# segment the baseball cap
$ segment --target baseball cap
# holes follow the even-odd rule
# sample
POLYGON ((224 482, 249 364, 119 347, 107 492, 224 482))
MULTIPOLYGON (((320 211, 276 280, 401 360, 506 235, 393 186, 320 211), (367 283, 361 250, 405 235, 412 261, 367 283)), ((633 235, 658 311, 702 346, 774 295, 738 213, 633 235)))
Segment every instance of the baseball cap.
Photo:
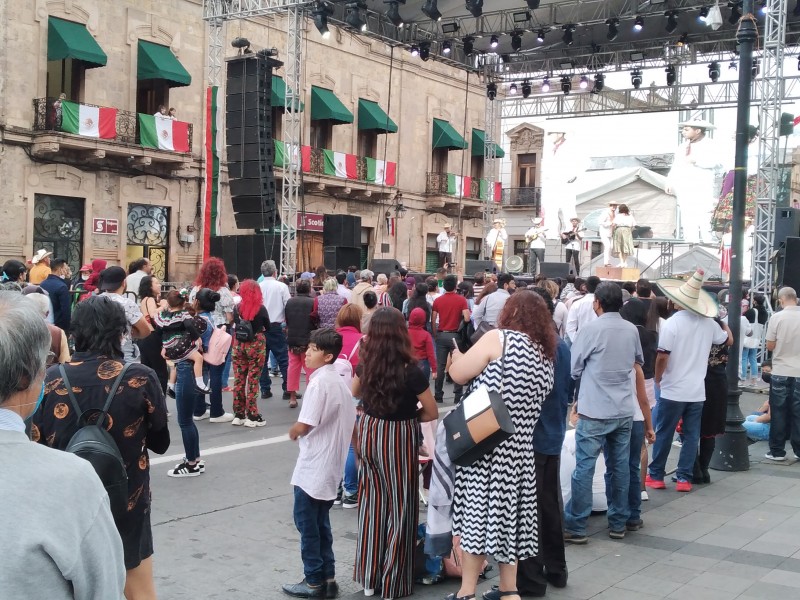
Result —
POLYGON ((103 291, 115 291, 121 288, 126 278, 125 270, 121 267, 117 266, 112 266, 101 271, 99 279, 99 288, 103 291))

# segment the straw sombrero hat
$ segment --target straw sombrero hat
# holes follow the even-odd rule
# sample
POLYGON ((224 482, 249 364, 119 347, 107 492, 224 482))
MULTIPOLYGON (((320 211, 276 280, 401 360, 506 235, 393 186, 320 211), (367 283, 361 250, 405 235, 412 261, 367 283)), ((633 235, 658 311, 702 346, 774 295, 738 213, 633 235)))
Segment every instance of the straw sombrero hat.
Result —
POLYGON ((700 119, 692 119, 688 121, 679 122, 678 127, 684 127, 686 126, 694 128, 698 128, 707 130, 711 130, 715 129, 715 125, 710 122, 706 120, 700 119))
POLYGON ((685 281, 677 279, 660 279, 655 282, 667 298, 682 307, 704 317, 712 318, 718 315, 718 306, 712 295, 702 289, 704 270, 698 269, 689 280, 685 281))

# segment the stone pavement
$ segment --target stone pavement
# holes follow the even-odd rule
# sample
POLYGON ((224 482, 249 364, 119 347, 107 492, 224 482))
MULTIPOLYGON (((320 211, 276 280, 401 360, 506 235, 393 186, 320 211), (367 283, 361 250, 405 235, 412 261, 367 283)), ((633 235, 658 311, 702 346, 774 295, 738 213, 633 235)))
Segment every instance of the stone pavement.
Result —
MULTIPOLYGON (((689 494, 678 494, 670 484, 664 491, 650 491, 650 501, 643 503, 645 527, 620 541, 608 539, 605 517, 591 517, 588 545, 568 548, 569 584, 565 589, 550 589, 547 597, 560 600, 604 599, 613 600, 671 598, 686 600, 780 600, 800 598, 800 463, 777 464, 764 459, 765 443, 751 445, 751 469, 743 473, 712 472, 712 485, 698 486, 689 494)), ((296 415, 278 395, 260 406, 270 425, 252 431, 206 421, 198 423, 207 471, 202 477, 179 480, 166 477, 167 466, 181 457, 180 433, 172 423, 173 444, 168 457, 153 457, 152 476, 156 582, 160 600, 216 599, 235 600, 284 598, 279 585, 302 579, 298 537, 292 521, 292 496, 289 481, 298 449, 283 436, 296 415)), ((347 600, 365 597, 351 580, 358 511, 334 507, 332 515, 341 597, 347 600)), ((417 586, 414 598, 439 600, 458 589, 458 581, 449 580, 435 586, 417 586)), ((744 413, 756 409, 767 396, 745 393, 742 398, 744 413)), ((487 590, 494 581, 482 582, 478 590, 487 590)))

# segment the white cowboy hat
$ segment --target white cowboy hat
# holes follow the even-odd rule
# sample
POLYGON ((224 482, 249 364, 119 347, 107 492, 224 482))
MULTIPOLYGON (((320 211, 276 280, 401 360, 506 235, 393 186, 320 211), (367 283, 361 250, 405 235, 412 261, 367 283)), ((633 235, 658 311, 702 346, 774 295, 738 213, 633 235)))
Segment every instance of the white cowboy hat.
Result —
POLYGON ((712 318, 717 316, 719 311, 718 305, 713 296, 702 289, 704 270, 698 269, 689 280, 685 281, 677 279, 662 279, 654 281, 668 299, 684 308, 704 317, 712 318))
POLYGON ((504 219, 498 217, 493 220, 493 224, 496 223, 504 223, 504 219))
POLYGON ((52 255, 52 252, 48 251, 45 249, 41 249, 32 257, 31 262, 33 264, 37 264, 46 258, 52 255))
POLYGON ((447 228, 451 228, 451 224, 447 222, 443 224, 442 227, 446 229, 447 228))
POLYGON ((538 225, 542 223, 543 222, 543 218, 541 217, 533 217, 532 220, 533 224, 538 225))
POLYGON ((619 206, 620 204, 620 203, 616 201, 612 201, 608 203, 608 205, 609 207, 614 206, 619 206))
POLYGON ((686 121, 678 123, 678 127, 686 127, 699 128, 707 130, 711 130, 715 129, 715 125, 706 120, 695 119, 693 120, 686 121))

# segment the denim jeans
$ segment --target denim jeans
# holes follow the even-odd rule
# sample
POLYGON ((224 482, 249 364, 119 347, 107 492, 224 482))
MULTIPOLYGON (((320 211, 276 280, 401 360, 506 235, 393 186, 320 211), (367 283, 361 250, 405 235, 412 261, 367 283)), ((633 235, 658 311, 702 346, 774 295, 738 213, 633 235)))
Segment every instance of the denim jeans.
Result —
POLYGON ((668 399, 662 396, 657 404, 656 419, 656 439, 653 449, 652 458, 648 470, 650 477, 656 480, 663 480, 665 475, 665 469, 677 424, 682 419, 682 434, 683 442, 679 457, 676 476, 679 480, 692 481, 695 461, 697 457, 698 450, 703 402, 680 402, 668 399))
MULTIPOLYGON (((438 402, 443 399, 443 389, 445 377, 445 370, 447 363, 447 359, 453 349, 453 340, 457 338, 457 333, 446 333, 438 332, 435 341, 435 348, 437 367, 437 375, 435 381, 435 391, 434 395, 438 402)), ((456 401, 460 400, 463 392, 463 386, 458 384, 454 384, 454 393, 456 401)))
POLYGON ((758 441, 767 440, 769 439, 770 423, 762 423, 756 421, 758 414, 752 414, 747 416, 742 424, 746 432, 747 437, 752 440, 758 441))
POLYGON ((269 366, 270 370, 275 371, 279 370, 278 369, 278 363, 276 358, 275 357, 274 353, 270 352, 269 353, 269 366))
POLYGON ((632 417, 609 419, 592 419, 580 417, 576 427, 576 468, 571 478, 572 496, 564 511, 565 530, 576 535, 584 535, 586 531, 586 523, 592 509, 592 484, 597 458, 605 446, 607 450, 606 468, 612 472, 611 485, 611 492, 607 515, 610 528, 614 531, 624 530, 629 517, 628 498, 630 475, 628 471, 632 422, 632 417))
POLYGON ((795 455, 800 457, 800 378, 781 376, 772 374, 771 378, 769 400, 771 418, 770 423, 769 443, 770 451, 773 456, 785 456, 785 443, 788 437, 790 441, 795 455))
POLYGON ((199 433, 192 417, 197 404, 198 396, 202 399, 203 409, 205 411, 205 402, 202 394, 196 391, 193 363, 187 360, 176 363, 177 375, 175 390, 176 395, 177 419, 181 432, 185 455, 188 461, 195 461, 200 455, 199 443, 199 433))
POLYGON ((748 364, 750 368, 750 377, 755 379, 758 375, 757 352, 757 348, 742 348, 740 367, 741 366, 741 379, 747 379, 748 364))
MULTIPOLYGON (((271 323, 266 332, 267 349, 276 357, 282 377, 282 388, 285 393, 287 389, 288 349, 286 337, 283 329, 281 323, 271 323)), ((271 379, 269 371, 269 362, 266 361, 260 377, 260 386, 262 393, 271 390, 271 379)))
MULTIPOLYGON (((222 375, 224 368, 224 363, 220 365, 210 365, 204 362, 203 369, 204 378, 211 389, 209 397, 210 407, 210 417, 217 417, 222 416, 225 412, 222 403, 222 375)), ((200 416, 204 414, 206 409, 205 398, 202 394, 198 394, 200 397, 196 403, 194 413, 195 416, 200 416)))
MULTIPOLYGON (((349 495, 357 494, 358 490, 358 467, 357 460, 354 448, 351 442, 349 448, 345 466, 345 470, 343 484, 344 491, 349 495)), ((357 416, 356 424, 358 423, 359 417, 357 416)))
POLYGON ((335 577, 335 563, 333 549, 333 538, 329 515, 329 511, 333 504, 333 500, 325 501, 315 499, 308 495, 300 487, 294 486, 294 522, 300 534, 301 550, 301 556, 304 568, 305 580, 312 585, 318 585, 335 577))
POLYGON ((223 370, 222 375, 222 379, 223 387, 229 386, 230 372, 232 365, 232 346, 228 353, 225 361, 223 370))
MULTIPOLYGON (((629 458, 630 481, 628 495, 628 506, 630 513, 627 522, 637 522, 641 517, 641 449, 643 444, 645 425, 644 421, 633 421, 631 431, 629 458)), ((612 476, 611 469, 607 468, 605 475, 606 496, 609 505, 611 504, 612 476)), ((609 461, 607 448, 603 448, 607 465, 609 461)))

